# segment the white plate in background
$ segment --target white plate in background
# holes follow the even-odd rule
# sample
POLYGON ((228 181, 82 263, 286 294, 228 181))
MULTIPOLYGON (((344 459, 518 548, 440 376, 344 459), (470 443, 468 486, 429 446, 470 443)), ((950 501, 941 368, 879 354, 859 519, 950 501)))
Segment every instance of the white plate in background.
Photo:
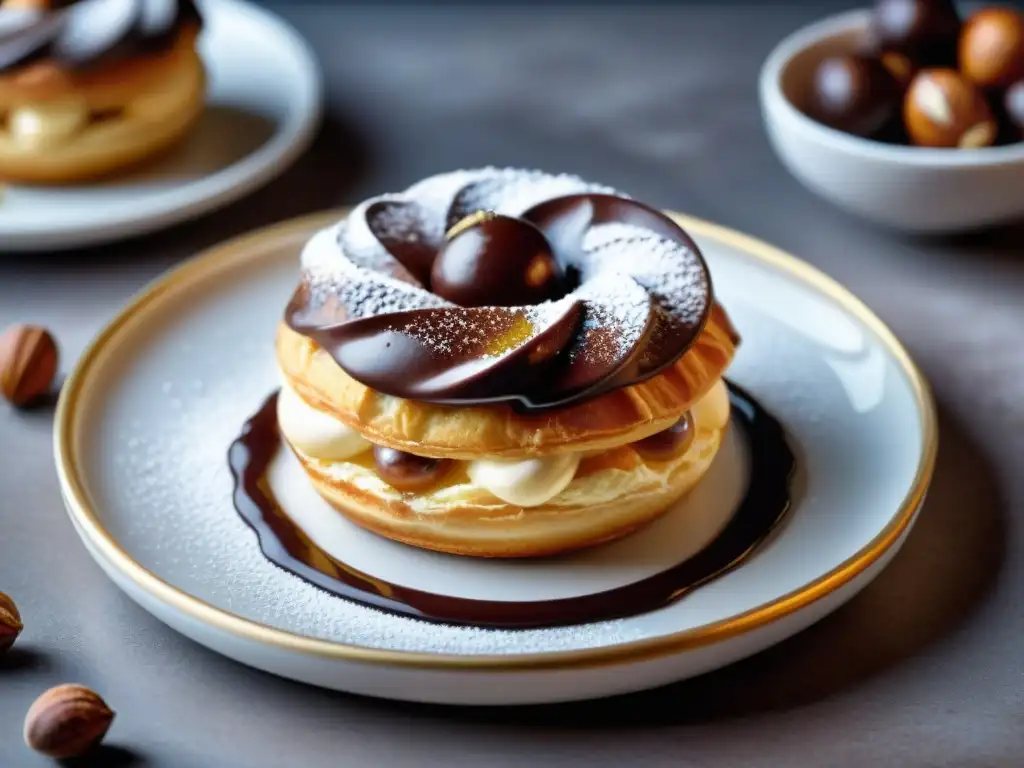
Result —
POLYGON ((0 251, 35 251, 65 249, 110 242, 160 229, 211 211, 255 190, 288 168, 310 144, 321 117, 322 77, 310 47, 290 26, 270 12, 239 0, 206 0, 199 5, 207 22, 198 43, 209 77, 206 111, 187 138, 173 152, 135 171, 98 182, 63 187, 5 186, 0 189, 0 251))

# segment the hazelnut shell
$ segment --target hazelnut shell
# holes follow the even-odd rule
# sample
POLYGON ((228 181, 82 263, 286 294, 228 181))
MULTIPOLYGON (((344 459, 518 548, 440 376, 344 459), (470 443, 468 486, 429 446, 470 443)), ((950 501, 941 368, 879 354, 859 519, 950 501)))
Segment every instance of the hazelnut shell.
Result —
POLYGON ((13 600, 4 593, 0 592, 0 655, 10 649, 22 630, 23 625, 19 611, 13 600))
POLYGON ((74 684, 65 684, 51 688, 38 697, 27 713, 24 725, 24 738, 27 745, 34 750, 50 757, 60 759, 80 756, 91 749, 104 738, 114 718, 115 714, 98 694, 82 685, 74 684))
POLYGON ((59 358, 57 346, 52 336, 42 327, 31 325, 13 325, 0 336, 0 393, 15 406, 24 407, 48 392, 56 374, 59 358))

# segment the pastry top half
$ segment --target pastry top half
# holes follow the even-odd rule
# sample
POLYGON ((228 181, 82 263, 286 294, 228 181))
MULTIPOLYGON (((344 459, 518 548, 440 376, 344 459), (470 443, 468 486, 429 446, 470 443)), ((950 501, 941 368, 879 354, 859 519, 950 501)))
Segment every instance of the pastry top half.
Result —
POLYGON ((371 442, 425 456, 450 458, 501 457, 599 451, 639 440, 672 426, 722 378, 740 340, 723 307, 715 301, 710 274, 696 243, 673 219, 621 192, 570 176, 512 169, 486 168, 431 176, 403 192, 367 199, 342 221, 315 234, 303 250, 300 281, 279 328, 276 353, 286 383, 310 405, 344 423, 371 442))

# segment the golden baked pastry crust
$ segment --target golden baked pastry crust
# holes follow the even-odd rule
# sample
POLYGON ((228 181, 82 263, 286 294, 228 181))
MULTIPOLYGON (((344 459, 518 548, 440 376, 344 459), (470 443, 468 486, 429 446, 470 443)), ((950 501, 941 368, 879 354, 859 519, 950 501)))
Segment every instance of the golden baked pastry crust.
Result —
POLYGON ((709 322, 693 346, 675 365, 647 381, 610 392, 580 404, 537 414, 516 413, 510 406, 451 407, 401 399, 372 390, 348 376, 322 348, 282 323, 277 333, 276 350, 278 363, 285 380, 309 404, 341 420, 373 443, 425 456, 467 459, 486 457, 517 458, 570 451, 585 452, 600 451, 635 441, 671 426, 719 380, 734 356, 738 339, 723 308, 715 304, 709 322))
POLYGON ((155 157, 174 146, 186 135, 202 112, 205 104, 206 73, 195 46, 199 28, 190 24, 181 30, 173 47, 168 51, 99 66, 82 72, 70 71, 45 60, 0 77, 0 116, 18 106, 31 106, 71 99, 84 105, 90 115, 114 115, 84 127, 80 132, 59 143, 34 146, 15 141, 7 130, 0 128, 0 180, 44 184, 65 184, 99 178, 155 157), (173 109, 155 119, 148 119, 133 112, 133 106, 141 99, 160 95, 160 88, 169 83, 179 84, 188 92, 182 97, 176 97, 173 109))
POLYGON ((397 492, 374 488, 364 480, 373 469, 363 469, 364 482, 355 482, 356 477, 343 478, 331 470, 331 463, 317 461, 294 450, 318 494, 350 521, 379 535, 414 546, 459 555, 483 557, 536 557, 568 552, 620 538, 656 519, 700 482, 720 448, 726 427, 699 428, 692 446, 681 456, 669 462, 648 462, 627 445, 583 461, 570 487, 544 505, 526 508, 504 503, 482 488, 470 485, 464 477, 458 493, 438 493, 425 504, 421 494, 417 504, 397 492))

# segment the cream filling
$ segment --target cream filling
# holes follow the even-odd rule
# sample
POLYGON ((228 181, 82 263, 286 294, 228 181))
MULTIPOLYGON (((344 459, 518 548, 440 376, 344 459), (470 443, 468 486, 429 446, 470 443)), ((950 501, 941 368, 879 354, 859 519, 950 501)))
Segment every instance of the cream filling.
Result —
MULTIPOLYGON (((382 498, 401 500, 418 512, 428 513, 439 506, 456 502, 474 487, 486 490, 502 502, 526 508, 552 503, 574 506, 583 503, 598 504, 624 495, 621 475, 634 474, 633 480, 646 486, 659 475, 659 470, 644 465, 628 472, 616 471, 598 473, 574 482, 576 472, 583 455, 579 453, 568 453, 518 460, 481 459, 468 462, 467 471, 471 483, 443 487, 425 494, 408 496, 386 483, 371 469, 347 460, 372 447, 371 443, 336 418, 310 406, 288 386, 283 385, 278 402, 278 415, 280 428, 291 444, 308 457, 321 462, 321 467, 332 479, 349 484, 382 498)), ((696 429, 722 429, 728 421, 730 411, 727 388, 720 381, 690 409, 696 429)))
POLYGON ((581 460, 581 454, 573 452, 549 457, 520 460, 476 460, 469 462, 467 469, 470 480, 507 503, 525 507, 539 506, 546 503, 564 490, 572 481, 581 460))
POLYGON ((62 143, 82 129, 89 120, 90 113, 85 101, 76 99, 64 100, 20 106, 11 111, 8 121, 8 128, 14 140, 21 145, 34 148, 44 147, 62 143))
POLYGON ((353 429, 334 417, 307 404, 291 387, 283 385, 278 397, 277 410, 279 426, 291 444, 309 456, 325 461, 344 461, 372 448, 372 444, 353 429))
POLYGON ((724 381, 720 379, 713 386, 704 396, 691 406, 691 416, 696 427, 707 429, 723 429, 727 424, 730 417, 730 405, 728 389, 724 381))
MULTIPOLYGON (((490 492, 485 495, 479 492, 489 490, 475 483, 464 483, 439 487, 419 494, 404 494, 383 481, 372 469, 353 462, 321 462, 318 469, 333 481, 344 483, 385 501, 400 502, 417 514, 425 517, 448 514, 452 508, 469 505, 487 515, 488 510, 494 510, 488 517, 495 520, 519 517, 527 507, 514 504, 510 513, 509 504, 490 492)), ((659 468, 642 464, 630 470, 610 469, 580 477, 574 477, 567 486, 544 503, 552 507, 576 508, 586 506, 598 506, 659 484, 669 484, 675 466, 670 462, 659 468)))

